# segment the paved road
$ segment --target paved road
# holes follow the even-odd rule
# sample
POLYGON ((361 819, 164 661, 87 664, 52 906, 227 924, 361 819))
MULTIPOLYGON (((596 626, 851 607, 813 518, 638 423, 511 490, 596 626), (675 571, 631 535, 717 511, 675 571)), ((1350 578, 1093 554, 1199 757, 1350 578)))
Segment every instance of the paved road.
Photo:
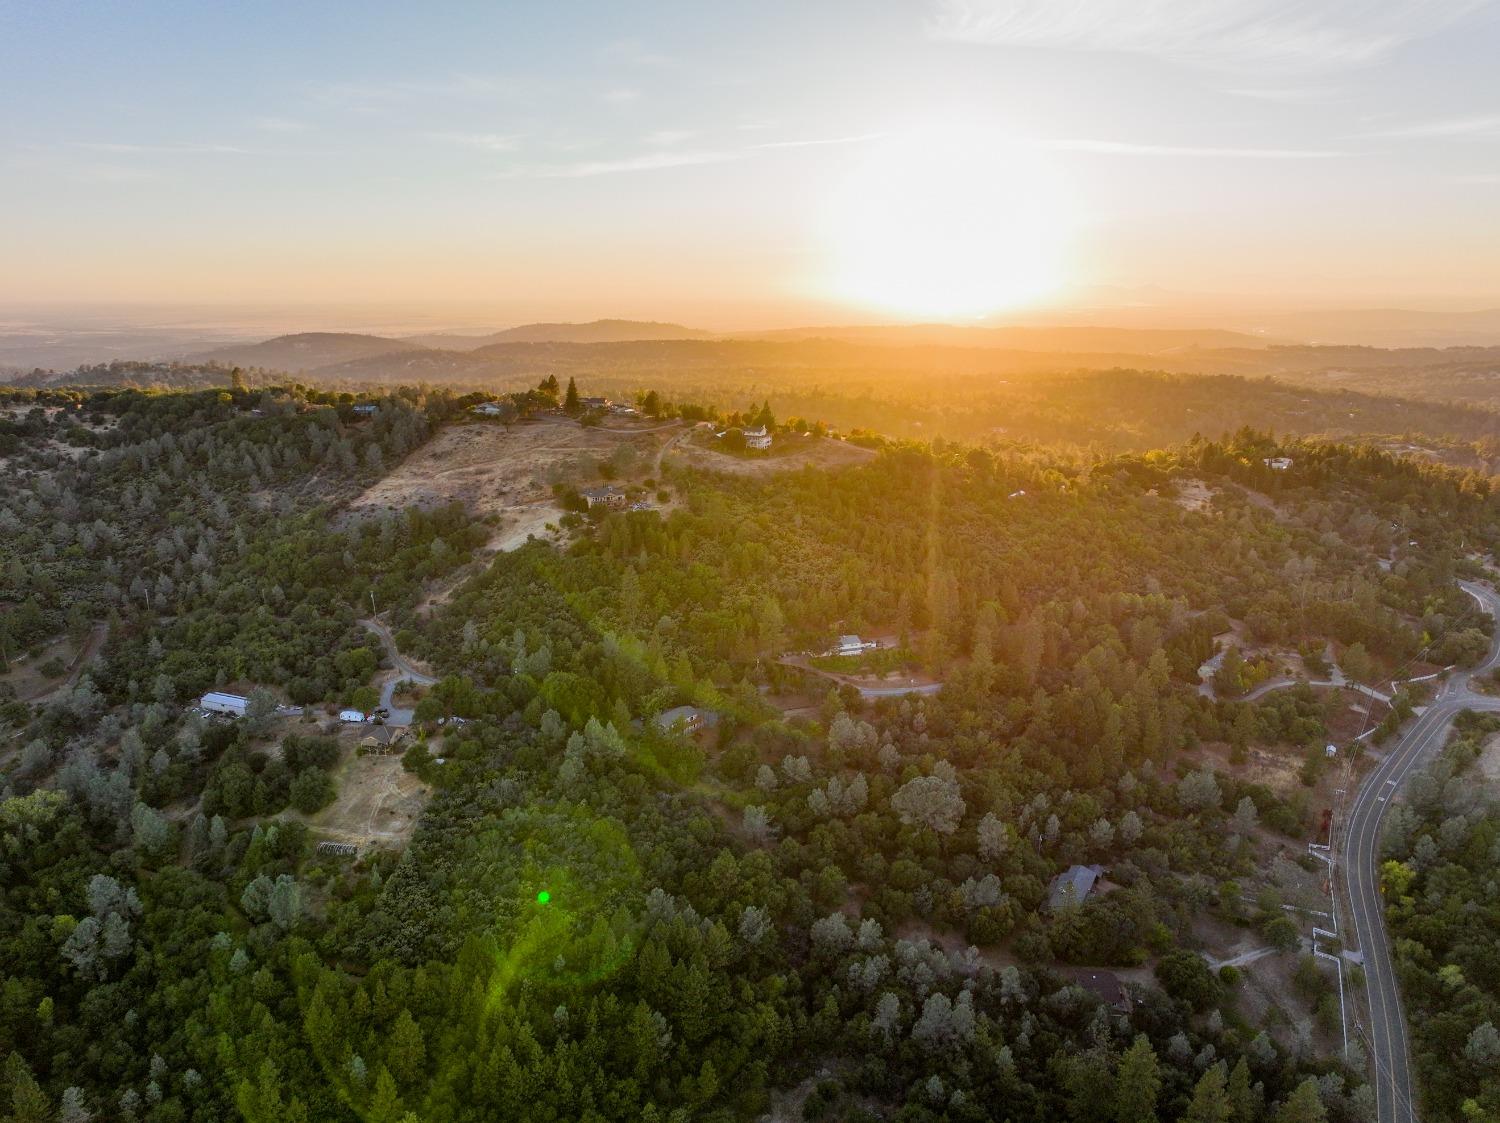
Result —
POLYGON ((393 705, 393 697, 398 682, 407 681, 430 686, 439 681, 432 676, 418 670, 401 655, 389 630, 381 621, 372 618, 362 620, 361 624, 379 638, 393 669, 385 672, 379 704, 390 711, 385 724, 392 726, 409 726, 413 718, 413 709, 399 708, 393 705))
MULTIPOLYGON (((1370 1013, 1368 1031, 1377 1100, 1377 1123, 1416 1123, 1415 1092, 1411 1075, 1409 1035, 1392 962, 1379 885, 1380 831, 1384 813, 1410 773, 1444 743, 1453 719, 1465 709, 1500 712, 1500 698, 1475 692, 1470 686, 1470 677, 1500 666, 1500 635, 1499 631, 1486 661, 1475 670, 1455 672, 1440 688, 1436 696, 1365 780, 1355 799, 1343 834, 1352 922, 1364 962, 1370 1013)), ((1461 581, 1462 588, 1490 615, 1500 615, 1500 596, 1484 586, 1461 581)))
POLYGON ((936 694, 942 690, 943 682, 918 682, 913 679, 902 685, 863 685, 853 676, 815 667, 806 656, 787 655, 779 658, 778 663, 800 669, 822 677, 837 684, 853 686, 863 698, 896 697, 911 695, 936 694))

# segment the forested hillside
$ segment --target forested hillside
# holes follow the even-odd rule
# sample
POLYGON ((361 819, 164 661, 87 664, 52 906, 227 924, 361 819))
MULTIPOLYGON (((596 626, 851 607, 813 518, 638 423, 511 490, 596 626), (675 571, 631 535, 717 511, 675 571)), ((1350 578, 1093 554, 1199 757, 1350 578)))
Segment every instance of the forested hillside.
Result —
MULTIPOLYGON (((657 341, 607 344, 511 343, 469 351, 413 348, 324 366, 305 378, 330 392, 387 392, 392 385, 436 384, 490 394, 521 392, 544 379, 575 380, 588 392, 632 403, 651 390, 667 401, 730 412, 745 402, 774 399, 780 416, 816 419, 840 431, 868 431, 899 439, 952 439, 971 443, 1030 444, 1107 455, 1220 436, 1246 426, 1279 434, 1363 440, 1373 439, 1462 466, 1500 467, 1500 418, 1485 393, 1434 393, 1422 367, 1392 367, 1394 378, 1376 383, 1303 371, 1281 380, 1253 373, 1227 373, 1141 355, 1029 356, 1003 361, 989 348, 855 346, 823 339, 775 343, 657 341)), ((218 362, 115 362, 58 374, 44 372, 19 378, 14 385, 37 389, 67 385, 184 389, 292 383, 292 377, 261 365, 234 367, 218 362)), ((246 355, 264 363, 294 345, 246 355)))
MULTIPOLYGON (((1416 700, 1403 692, 1353 726, 1348 696, 1306 684, 1250 697, 1281 668, 1378 684, 1416 663, 1473 662, 1490 629, 1454 585, 1500 537, 1500 505, 1486 476, 1413 463, 1370 447, 1242 433, 1105 458, 1054 448, 889 440, 862 466, 733 476, 663 463, 650 509, 569 512, 560 541, 483 554, 490 533, 460 506, 354 515, 344 505, 445 425, 464 424, 468 398, 407 388, 364 399, 286 386, 186 393, 15 391, 0 429, 0 636, 14 677, 75 636, 77 663, 0 707, 0 1089, 17 1120, 749 1120, 763 1117, 868 1120, 1362 1121, 1372 1109, 1363 1056, 1336 1050, 1337 1011, 1291 905, 1318 889, 1306 852, 1332 785, 1323 746, 1387 734, 1416 700), (330 819, 377 771, 425 801, 404 827, 330 850, 330 819), (403 687, 379 629, 363 622, 375 610, 433 683, 403 687), (379 684, 397 744, 339 726, 338 710, 372 711, 379 684), (249 695, 243 717, 205 716, 193 704, 213 687, 249 695), (1057 899, 1058 874, 1098 866, 1099 889, 1057 899), (849 632, 882 640, 857 657, 821 654, 849 632), (698 729, 668 720, 682 705, 710 718, 698 729)), ((1489 1102, 1479 1066, 1433 1094, 1489 1102)))
POLYGON ((1491 789, 1498 719, 1470 714, 1460 722, 1442 757, 1414 781, 1409 802, 1394 811, 1386 836, 1382 882, 1403 991, 1411 1019, 1414 1058, 1426 1096, 1427 1118, 1450 1120, 1484 1119, 1500 1112, 1500 968, 1493 953, 1500 926, 1494 871, 1500 852, 1500 808, 1491 789))

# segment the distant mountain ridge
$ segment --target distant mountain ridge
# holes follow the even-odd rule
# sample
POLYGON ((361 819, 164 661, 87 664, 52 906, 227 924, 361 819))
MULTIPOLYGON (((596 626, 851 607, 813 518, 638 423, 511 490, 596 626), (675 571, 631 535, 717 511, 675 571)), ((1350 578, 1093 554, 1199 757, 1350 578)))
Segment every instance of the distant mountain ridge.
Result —
POLYGON ((498 343, 524 342, 607 343, 652 340, 699 339, 713 338, 714 333, 673 323, 616 319, 602 319, 581 323, 562 322, 527 324, 483 335, 468 335, 460 333, 432 333, 403 337, 404 341, 426 347, 447 350, 473 350, 498 343))
POLYGON ((217 363, 230 366, 260 367, 300 374, 339 363, 422 349, 419 345, 388 337, 353 333, 309 332, 280 336, 257 343, 229 345, 189 356, 189 361, 196 363, 217 363))
POLYGON ((1275 338, 1223 329, 1201 328, 1172 329, 1066 326, 912 324, 890 325, 808 327, 744 333, 727 333, 726 338, 756 340, 801 340, 824 339, 866 345, 983 348, 1038 352, 1121 353, 1151 354, 1190 348, 1260 348, 1299 341, 1294 338, 1275 338))

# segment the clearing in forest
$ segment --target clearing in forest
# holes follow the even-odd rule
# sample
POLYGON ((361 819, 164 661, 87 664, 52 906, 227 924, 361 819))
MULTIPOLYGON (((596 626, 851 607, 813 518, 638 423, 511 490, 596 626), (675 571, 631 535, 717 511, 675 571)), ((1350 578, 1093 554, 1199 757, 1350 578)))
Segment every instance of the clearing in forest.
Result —
POLYGON ((381 508, 430 507, 460 501, 477 515, 514 512, 550 500, 554 482, 590 486, 603 482, 599 469, 605 463, 613 468, 616 478, 629 481, 652 467, 657 450, 673 434, 673 429, 612 429, 580 426, 571 421, 551 418, 509 425, 485 422, 448 426, 350 504, 353 511, 381 508))
POLYGON ((608 465, 616 479, 627 482, 653 472, 660 449, 677 431, 675 427, 637 426, 630 428, 584 427, 564 418, 547 418, 509 425, 483 422, 448 426, 350 504, 352 513, 463 503, 477 518, 495 514, 501 519, 488 547, 502 552, 524 544, 529 535, 544 537, 546 524, 555 522, 564 514, 552 500, 552 485, 596 486, 602 483, 601 465, 608 465))
POLYGON ((713 436, 695 434, 693 438, 680 441, 672 448, 669 459, 691 467, 741 475, 764 475, 810 467, 829 469, 866 463, 878 455, 874 450, 832 438, 777 434, 771 452, 765 455, 736 455, 715 449, 713 436))
POLYGON ((285 815, 303 820, 320 839, 351 843, 363 848, 372 845, 399 846, 405 843, 416 826, 429 795, 429 789, 421 780, 403 768, 399 752, 388 755, 358 755, 351 743, 334 775, 338 793, 334 803, 309 817, 288 809, 285 815))

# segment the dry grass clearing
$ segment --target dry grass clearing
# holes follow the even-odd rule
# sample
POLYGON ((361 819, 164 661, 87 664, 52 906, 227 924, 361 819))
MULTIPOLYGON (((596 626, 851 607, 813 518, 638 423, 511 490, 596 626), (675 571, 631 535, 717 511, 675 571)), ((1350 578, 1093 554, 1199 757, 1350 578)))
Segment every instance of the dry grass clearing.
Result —
POLYGON ((1500 734, 1490 735, 1486 741, 1477 762, 1480 773, 1489 781, 1500 783, 1500 734))
POLYGON ((371 845, 400 846, 409 838, 426 804, 430 791, 422 781, 403 769, 399 754, 357 756, 351 741, 334 776, 338 794, 332 804, 309 817, 289 809, 285 815, 305 821, 320 839, 351 843, 363 848, 371 845))
POLYGON ((672 434, 672 429, 651 431, 581 427, 570 422, 550 419, 507 426, 490 423, 459 424, 446 428, 349 505, 353 511, 383 508, 428 507, 460 501, 477 515, 514 512, 550 499, 553 483, 588 485, 601 483, 598 466, 611 461, 623 480, 650 469, 657 451, 672 434))
POLYGON ((1197 479, 1188 479, 1180 481, 1173 501, 1186 510, 1195 512, 1208 510, 1217 492, 1209 487, 1204 481, 1197 479))
POLYGON ((504 552, 524 544, 529 536, 548 537, 547 524, 555 524, 564 514, 551 499, 554 483, 588 486, 601 484, 600 464, 611 464, 619 481, 637 479, 654 471, 660 449, 679 431, 675 427, 637 426, 629 428, 582 427, 568 420, 549 418, 509 426, 483 422, 449 426, 348 505, 351 514, 462 503, 477 517, 495 516, 498 522, 487 548, 504 552))
POLYGON ((691 467, 739 475, 766 475, 807 467, 836 468, 865 463, 875 458, 876 451, 835 439, 778 435, 769 456, 740 456, 722 452, 712 446, 713 436, 697 437, 682 441, 673 446, 668 459, 691 467))
POLYGON ((67 671, 79 653, 79 648, 70 638, 62 637, 43 645, 35 656, 11 654, 9 671, 0 675, 0 693, 9 693, 13 689, 15 697, 25 700, 46 692, 66 681, 67 671), (65 673, 50 677, 42 673, 41 667, 54 661, 62 665, 65 673))

